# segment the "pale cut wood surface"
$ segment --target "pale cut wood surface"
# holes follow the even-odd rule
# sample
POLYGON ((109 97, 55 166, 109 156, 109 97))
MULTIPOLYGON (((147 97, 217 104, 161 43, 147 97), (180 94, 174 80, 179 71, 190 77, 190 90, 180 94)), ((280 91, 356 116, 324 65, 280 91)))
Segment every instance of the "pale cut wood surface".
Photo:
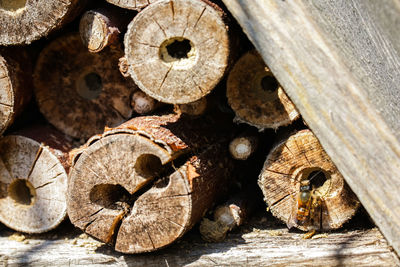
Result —
POLYGON ((250 0, 225 0, 224 2, 243 28, 302 115, 306 122, 319 139, 322 145, 350 186, 395 250, 400 253, 400 200, 399 195, 400 181, 398 177, 400 170, 400 125, 398 117, 400 113, 399 94, 400 74, 399 70, 400 36, 399 18, 400 10, 399 1, 272 1, 250 0))
POLYGON ((125 255, 113 252, 111 247, 104 245, 100 242, 81 234, 78 230, 74 229, 68 224, 64 224, 61 230, 42 235, 24 236, 4 229, 0 231, 0 266, 124 266, 278 266, 399 266, 399 262, 383 237, 376 228, 360 230, 348 230, 330 234, 324 238, 304 240, 299 232, 289 233, 284 226, 276 226, 271 217, 255 216, 249 225, 241 227, 233 232, 229 233, 226 240, 222 243, 207 243, 201 240, 197 230, 191 231, 180 241, 172 246, 158 252, 139 255, 125 255))
POLYGON ((225 23, 225 13, 215 5, 212 6, 204 1, 198 0, 189 1, 181 0, 162 0, 150 5, 137 15, 128 26, 124 39, 125 55, 129 67, 128 72, 140 89, 150 96, 162 102, 174 104, 185 104, 198 100, 211 92, 224 75, 228 64, 230 49, 230 43, 228 33, 228 27, 225 23))

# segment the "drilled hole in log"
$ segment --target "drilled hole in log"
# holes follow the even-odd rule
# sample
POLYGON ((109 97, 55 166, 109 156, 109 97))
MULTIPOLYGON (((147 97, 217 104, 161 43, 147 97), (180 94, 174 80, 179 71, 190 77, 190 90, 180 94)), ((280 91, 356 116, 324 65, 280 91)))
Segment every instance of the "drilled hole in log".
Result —
POLYGON ((1 9, 12 12, 18 11, 20 9, 25 8, 27 0, 0 0, 0 9, 1 9))
POLYGON ((309 168, 311 169, 307 169, 303 170, 302 175, 302 180, 309 180, 311 185, 314 190, 315 188, 315 192, 321 196, 325 196, 329 193, 330 189, 331 180, 330 179, 330 175, 323 170, 324 169, 316 168, 309 168))
POLYGON ((173 64, 173 67, 177 68, 181 67, 182 68, 189 68, 195 64, 196 58, 196 53, 195 48, 193 44, 190 40, 180 37, 174 37, 166 40, 161 44, 160 49, 160 57, 165 63, 169 64, 173 64))
POLYGON ((279 85, 277 81, 273 76, 267 75, 268 76, 264 76, 261 80, 261 87, 264 91, 268 92, 272 92, 276 91, 279 87, 279 85))
POLYGON ((28 206, 33 205, 35 199, 36 193, 35 189, 31 183, 28 180, 24 179, 16 179, 9 185, 8 192, 9 196, 17 203, 21 205, 26 205, 28 206))
POLYGON ((136 171, 136 173, 146 178, 156 177, 160 172, 162 168, 162 164, 160 158, 152 154, 141 154, 137 159, 134 167, 136 171))
POLYGON ((102 87, 103 87, 101 78, 97 73, 91 72, 90 72, 81 77, 78 81, 77 87, 77 91, 80 96, 86 99, 90 100, 95 99, 99 96, 102 91, 102 87))
POLYGON ((90 200, 91 202, 110 209, 119 209, 122 205, 122 203, 128 203, 132 197, 126 189, 120 185, 106 184, 98 184, 93 187, 90 192, 90 200))

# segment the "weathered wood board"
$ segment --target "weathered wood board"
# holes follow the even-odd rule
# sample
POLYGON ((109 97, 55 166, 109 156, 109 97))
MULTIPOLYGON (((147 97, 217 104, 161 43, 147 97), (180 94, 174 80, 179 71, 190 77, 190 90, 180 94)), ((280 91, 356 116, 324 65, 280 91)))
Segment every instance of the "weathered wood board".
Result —
POLYGON ((182 240, 167 248, 156 252, 137 255, 124 255, 113 251, 112 247, 107 246, 102 243, 91 238, 74 228, 66 222, 61 229, 43 235, 26 236, 4 229, 0 231, 0 266, 133 266, 261 266, 395 266, 399 266, 400 262, 377 228, 369 228, 360 230, 354 229, 331 233, 324 237, 306 240, 302 238, 303 232, 288 232, 286 226, 279 224, 270 216, 256 215, 249 224, 229 234, 226 240, 221 243, 207 243, 201 240, 197 230, 189 232, 182 240))
POLYGON ((377 225, 395 250, 400 254, 400 181, 398 177, 400 170, 400 90, 400 5, 398 1, 391 0, 379 1, 368 0, 338 1, 297 1, 223 0, 227 7, 238 21, 261 55, 319 140, 377 225))

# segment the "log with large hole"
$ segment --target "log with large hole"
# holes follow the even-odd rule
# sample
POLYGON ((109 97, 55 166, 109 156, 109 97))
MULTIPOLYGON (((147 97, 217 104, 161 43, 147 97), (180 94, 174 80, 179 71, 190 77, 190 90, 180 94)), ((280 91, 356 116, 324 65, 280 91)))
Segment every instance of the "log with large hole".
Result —
POLYGON ((89 234, 107 243, 115 244, 115 250, 126 253, 137 253, 151 251, 167 246, 183 235, 197 222, 219 197, 223 196, 228 186, 228 177, 231 167, 226 148, 227 142, 213 134, 204 135, 213 123, 187 120, 176 115, 137 117, 116 128, 107 130, 101 135, 94 136, 79 153, 73 156, 73 168, 70 174, 68 197, 68 214, 72 223, 89 234))
POLYGON ((65 138, 63 134, 48 126, 37 126, 0 138, 0 221, 7 226, 15 230, 28 233, 40 233, 48 231, 55 228, 63 221, 66 216, 67 204, 66 196, 67 190, 67 175, 70 165, 68 161, 68 153, 72 146, 70 141, 65 138))
POLYGON ((31 42, 47 35, 54 30, 60 28, 77 16, 88 1, 89 0, 66 0, 62 1, 56 0, 0 0, 0 45, 30 44, 31 42))
POLYGON ((39 108, 48 121, 61 131, 76 138, 86 138, 103 131, 105 126, 112 127, 116 126, 130 118, 132 114, 131 101, 131 96, 137 88, 132 81, 123 78, 118 69, 118 64, 122 51, 117 48, 113 49, 107 48, 99 53, 90 53, 82 43, 79 34, 68 34, 53 41, 40 53, 34 73, 35 94, 39 108))
POLYGON ((302 230, 329 230, 339 228, 354 215, 359 206, 359 202, 329 157, 325 152, 317 139, 310 130, 302 130, 292 135, 287 139, 276 145, 267 157, 259 178, 259 185, 262 190, 267 204, 273 215, 286 223, 289 228, 294 226, 302 230))
POLYGON ((260 129, 271 128, 276 128, 287 125, 298 118, 299 114, 295 108, 294 104, 290 100, 260 56, 254 49, 243 55, 236 63, 228 75, 227 86, 227 96, 229 104, 236 114, 235 120, 239 122, 244 122, 260 129))
POLYGON ((224 21, 225 15, 223 11, 215 5, 209 5, 207 1, 195 0, 191 1, 179 0, 166 1, 162 0, 150 5, 136 16, 129 25, 124 41, 125 47, 125 56, 129 74, 135 82, 145 93, 162 102, 176 104, 184 104, 198 100, 212 91, 224 75, 227 67, 230 51, 230 43, 228 33, 228 28, 224 21))
POLYGON ((31 98, 32 92, 32 83, 31 79, 32 73, 32 68, 30 59, 25 50, 17 48, 19 49, 7 49, 9 50, 2 49, 0 52, 0 135, 12 124, 15 119, 22 111, 31 98))

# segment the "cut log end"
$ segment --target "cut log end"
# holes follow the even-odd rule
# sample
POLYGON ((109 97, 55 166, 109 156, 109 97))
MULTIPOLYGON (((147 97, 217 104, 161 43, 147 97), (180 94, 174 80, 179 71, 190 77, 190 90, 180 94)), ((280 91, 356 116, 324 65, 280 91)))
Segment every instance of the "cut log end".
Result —
POLYGON ((258 138, 255 136, 239 136, 231 141, 229 145, 229 150, 231 155, 234 159, 241 160, 247 160, 254 152, 257 148, 258 142, 258 138))
POLYGON ((354 215, 359 205, 357 198, 345 183, 344 179, 310 130, 303 130, 291 136, 286 140, 277 145, 267 157, 260 175, 259 184, 263 192, 266 201, 273 215, 285 222, 289 228, 294 226, 302 230, 327 230, 336 229, 340 227, 354 215), (311 200, 304 213, 298 210, 298 200, 300 189, 300 184, 307 180, 311 187, 311 200), (301 220, 303 214, 305 219, 301 220))
POLYGON ((117 42, 120 31, 112 21, 109 20, 112 19, 108 17, 99 10, 90 10, 85 13, 82 17, 80 21, 79 30, 82 41, 85 47, 87 47, 90 52, 98 52, 102 50, 107 46, 113 44, 117 42))
POLYGON ((22 50, 9 51, 3 50, 0 52, 5 54, 0 56, 0 135, 12 124, 15 119, 22 111, 31 98, 32 85, 31 82, 32 68, 26 52, 22 50), (12 55, 13 53, 17 53, 16 55, 12 55))
POLYGON ((139 114, 148 114, 155 111, 161 104, 161 103, 147 95, 143 92, 139 90, 132 94, 131 105, 134 111, 139 114))
POLYGON ((106 0, 107 2, 123 8, 135 10, 139 11, 141 10, 150 4, 155 2, 159 0, 106 0))
POLYGON ((132 113, 131 103, 131 95, 137 88, 133 83, 122 78, 118 70, 118 61, 121 56, 122 50, 108 48, 99 53, 89 53, 82 44, 78 34, 71 34, 59 38, 48 45, 41 53, 37 62, 34 79, 36 97, 40 110, 51 124, 68 135, 78 138, 86 138, 103 131, 105 126, 113 127, 121 123, 130 117, 132 113))
POLYGON ((230 72, 228 77, 227 88, 227 96, 229 104, 237 116, 236 120, 247 123, 261 129, 268 128, 277 128, 281 126, 287 125, 298 118, 299 114, 290 100, 256 51, 250 51, 241 57, 230 72))
MULTIPOLYGON (((210 159, 211 154, 219 153, 212 147, 203 152, 186 160, 181 158, 184 148, 173 146, 167 149, 160 140, 156 141, 140 132, 135 132, 132 128, 140 128, 140 123, 148 124, 151 118, 143 117, 131 120, 131 128, 116 128, 107 132, 96 141, 89 141, 90 145, 77 157, 76 162, 71 172, 68 196, 68 213, 72 223, 86 232, 105 242, 114 244, 116 250, 125 253, 137 253, 156 250, 170 244, 180 237, 193 226, 221 193, 216 191, 217 184, 223 185, 226 180, 228 168, 226 158, 220 157, 220 161, 213 163, 210 159), (180 166, 173 166, 170 162, 178 156, 178 161, 185 162, 180 166)), ((151 131, 157 131, 169 140, 178 138, 175 136, 167 137, 166 129, 154 124, 151 131)))
POLYGON ((59 157, 63 152, 41 144, 30 138, 19 135, 12 135, 1 138, 0 142, 0 149, 2 152, 0 158, 0 221, 9 227, 15 230, 28 233, 40 233, 48 231, 55 228, 63 221, 66 216, 67 202, 66 203, 67 180, 67 173, 64 167, 65 162, 62 162, 59 157))
POLYGON ((199 116, 203 115, 206 111, 208 107, 208 101, 206 97, 204 97, 200 99, 191 103, 186 104, 182 104, 178 105, 179 111, 190 116, 199 116))
POLYGON ((156 2, 139 13, 129 25, 124 41, 125 47, 125 55, 129 68, 128 72, 141 89, 152 97, 162 102, 174 104, 183 104, 193 102, 210 93, 223 76, 227 67, 229 54, 229 41, 227 27, 224 22, 220 11, 200 0, 191 1, 173 0, 156 2))
POLYGON ((39 1, 17 0, 0 0, 0 45, 30 44, 33 41, 45 36, 55 29, 59 28, 66 23, 72 20, 86 4, 87 0, 82 1, 74 0, 61 1, 51 0, 45 2, 39 1))

